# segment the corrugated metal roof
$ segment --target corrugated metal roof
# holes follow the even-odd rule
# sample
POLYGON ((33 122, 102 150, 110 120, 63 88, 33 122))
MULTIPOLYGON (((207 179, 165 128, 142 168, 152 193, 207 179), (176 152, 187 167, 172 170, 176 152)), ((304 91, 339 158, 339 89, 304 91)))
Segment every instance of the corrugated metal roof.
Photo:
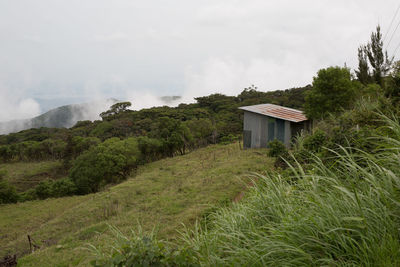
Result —
POLYGON ((258 104, 260 105, 255 105, 249 106, 239 107, 239 109, 264 115, 289 121, 294 122, 299 122, 308 120, 302 111, 277 105, 271 104, 258 104))

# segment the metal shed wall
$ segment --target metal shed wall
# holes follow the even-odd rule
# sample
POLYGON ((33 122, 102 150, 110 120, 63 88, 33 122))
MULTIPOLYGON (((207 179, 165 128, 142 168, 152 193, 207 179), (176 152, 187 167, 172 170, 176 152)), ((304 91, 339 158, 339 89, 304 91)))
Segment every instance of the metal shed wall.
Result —
POLYGON ((244 148, 256 148, 267 147, 268 142, 274 139, 278 139, 284 143, 288 147, 290 146, 291 132, 291 123, 288 121, 270 117, 251 112, 245 111, 244 116, 244 148), (250 133, 245 131, 250 131, 252 137, 248 136, 250 133), (249 146, 248 142, 252 143, 249 146), (269 132, 272 136, 269 136, 269 132))

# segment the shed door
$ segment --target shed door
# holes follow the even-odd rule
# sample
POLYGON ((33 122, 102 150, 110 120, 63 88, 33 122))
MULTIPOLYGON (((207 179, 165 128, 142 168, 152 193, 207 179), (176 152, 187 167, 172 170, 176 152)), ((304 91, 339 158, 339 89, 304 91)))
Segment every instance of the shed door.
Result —
POLYGON ((276 120, 277 124, 277 139, 280 141, 284 143, 285 131, 285 124, 284 120, 278 119, 276 120))
POLYGON ((248 130, 244 130, 243 133, 243 147, 246 148, 251 148, 251 136, 252 132, 248 130))
POLYGON ((268 121, 268 142, 273 141, 275 138, 275 119, 271 118, 269 118, 268 121))

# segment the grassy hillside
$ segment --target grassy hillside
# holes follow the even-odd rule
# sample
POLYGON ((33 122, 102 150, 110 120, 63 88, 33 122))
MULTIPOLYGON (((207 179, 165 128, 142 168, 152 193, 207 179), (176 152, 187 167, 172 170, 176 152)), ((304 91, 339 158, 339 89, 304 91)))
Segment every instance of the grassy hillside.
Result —
POLYGON ((9 182, 16 187, 17 191, 23 192, 34 187, 41 181, 48 179, 56 179, 66 174, 61 170, 62 164, 60 161, 45 161, 41 162, 20 162, 1 164, 0 170, 6 171, 5 179, 9 182))
POLYGON ((12 204, 0 206, 0 252, 5 253, 17 253, 25 256, 18 261, 23 266, 55 266, 86 265, 92 255, 85 248, 89 242, 100 247, 106 244, 109 233, 107 224, 115 225, 125 233, 137 227, 139 222, 146 231, 158 226, 160 238, 173 239, 177 236, 177 230, 182 229, 182 223, 189 226, 215 207, 228 204, 244 189, 246 182, 242 179, 250 172, 262 172, 272 166, 272 160, 266 156, 266 150, 240 150, 238 144, 224 145, 217 145, 197 150, 187 155, 162 160, 142 166, 125 182, 109 188, 103 192, 88 195, 12 204), (29 248, 27 233, 43 248, 28 256, 29 248))

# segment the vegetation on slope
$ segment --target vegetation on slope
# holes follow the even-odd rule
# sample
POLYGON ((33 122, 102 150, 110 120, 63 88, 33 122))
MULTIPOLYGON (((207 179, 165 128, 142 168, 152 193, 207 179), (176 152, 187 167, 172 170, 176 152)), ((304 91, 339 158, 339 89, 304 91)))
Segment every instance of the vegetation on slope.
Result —
MULTIPOLYGON (((400 125, 398 119, 378 114, 379 127, 358 138, 368 149, 361 150, 355 146, 337 146, 334 150, 322 147, 316 151, 307 150, 306 161, 301 165, 295 159, 285 172, 254 176, 257 181, 244 200, 231 207, 221 208, 210 215, 206 225, 199 225, 193 230, 189 228, 182 235, 184 243, 179 245, 163 241, 145 233, 134 233, 132 237, 119 234, 115 237, 117 241, 112 253, 104 253, 100 250, 95 266, 139 266, 148 262, 154 265, 171 266, 178 264, 182 266, 230 266, 234 265, 257 266, 283 265, 288 266, 398 266, 400 262, 400 243, 398 232, 400 225, 399 215, 400 209, 400 167, 398 163, 400 155, 400 125)), ((305 138, 299 138, 297 146, 291 155, 298 153, 297 147, 303 149, 305 138)))
POLYGON ((156 227, 159 229, 157 237, 165 239, 175 239, 178 235, 177 229, 183 229, 182 223, 188 226, 193 225, 198 218, 207 214, 217 206, 228 204, 246 187, 246 181, 240 178, 253 171, 262 172, 272 166, 273 159, 266 157, 267 150, 240 150, 238 143, 229 145, 217 145, 197 150, 186 155, 161 160, 139 167, 134 175, 126 181, 99 193, 87 195, 27 202, 0 206, 0 251, 5 254, 17 252, 19 256, 29 253, 28 233, 40 245, 41 249, 20 259, 18 263, 24 266, 54 266, 87 265, 93 254, 86 249, 88 242, 100 247, 107 247, 110 235, 107 224, 115 225, 126 235, 134 225, 140 224, 146 232, 156 227))

